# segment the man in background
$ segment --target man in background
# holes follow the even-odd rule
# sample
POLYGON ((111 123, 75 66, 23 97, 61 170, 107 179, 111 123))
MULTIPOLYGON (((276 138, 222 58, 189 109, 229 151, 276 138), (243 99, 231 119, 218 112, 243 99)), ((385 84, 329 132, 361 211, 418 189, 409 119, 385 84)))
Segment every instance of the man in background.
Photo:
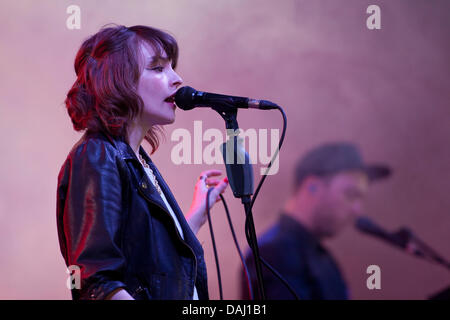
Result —
MULTIPOLYGON (((363 205, 370 183, 376 180, 388 177, 392 171, 385 165, 368 165, 364 163, 357 147, 349 143, 340 142, 324 144, 311 150, 298 162, 294 175, 294 191, 286 203, 277 223, 257 239, 261 257, 277 270, 290 285, 300 299, 312 299, 316 300, 329 299, 343 300, 349 298, 348 288, 336 262, 332 256, 322 244, 324 239, 335 237, 346 226, 363 213, 363 205)), ((263 276, 266 295, 266 299, 295 299, 295 295, 274 275, 263 265, 263 276)), ((246 259, 255 298, 259 298, 253 256, 249 253, 246 259)), ((242 299, 249 299, 248 285, 245 274, 242 272, 242 299)))

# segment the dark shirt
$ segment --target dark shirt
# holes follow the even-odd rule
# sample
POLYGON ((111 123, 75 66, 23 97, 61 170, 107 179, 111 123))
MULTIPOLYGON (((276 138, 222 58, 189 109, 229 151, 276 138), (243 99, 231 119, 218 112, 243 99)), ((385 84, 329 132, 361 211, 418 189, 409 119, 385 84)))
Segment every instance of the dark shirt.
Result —
MULTIPOLYGON (((346 284, 336 262, 328 251, 323 247, 315 236, 296 220, 283 213, 278 222, 261 236, 258 240, 260 255, 285 278, 297 294, 300 299, 325 300, 341 300, 348 299, 348 292, 346 284)), ((282 300, 295 299, 295 297, 278 278, 271 273, 266 267, 262 266, 266 298, 270 300, 282 300)), ((253 256, 249 251, 246 261, 250 274, 254 294, 257 299, 257 280, 253 256)), ((249 299, 248 288, 245 275, 242 273, 242 299, 249 299)))

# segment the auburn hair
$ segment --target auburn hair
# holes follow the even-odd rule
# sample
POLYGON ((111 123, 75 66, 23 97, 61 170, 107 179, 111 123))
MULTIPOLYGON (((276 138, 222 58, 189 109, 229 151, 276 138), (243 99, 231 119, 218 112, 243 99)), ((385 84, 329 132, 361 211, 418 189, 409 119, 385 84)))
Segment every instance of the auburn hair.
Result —
MULTIPOLYGON (((162 57, 164 53, 171 62, 173 68, 175 68, 178 60, 178 46, 176 40, 166 32, 147 26, 138 25, 133 27, 117 26, 106 26, 83 42, 76 56, 74 66, 77 78, 67 95, 65 102, 67 110, 76 131, 86 130, 91 131, 103 131, 111 135, 126 138, 127 130, 131 120, 140 115, 144 104, 137 92, 137 84, 143 67, 142 54, 139 46, 145 42, 152 47, 157 55, 162 57)), ((146 134, 145 139, 152 146, 152 153, 158 148, 159 142, 158 132, 162 131, 160 126, 153 126, 146 134)))

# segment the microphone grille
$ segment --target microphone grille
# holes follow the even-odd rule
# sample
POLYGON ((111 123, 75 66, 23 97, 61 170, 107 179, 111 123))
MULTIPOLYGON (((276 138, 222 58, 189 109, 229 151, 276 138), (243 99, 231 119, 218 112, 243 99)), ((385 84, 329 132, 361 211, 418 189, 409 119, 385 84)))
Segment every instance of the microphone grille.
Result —
POLYGON ((178 89, 175 95, 175 102, 177 106, 181 109, 186 110, 190 110, 194 108, 195 107, 194 100, 194 96, 196 92, 196 90, 191 87, 187 86, 181 87, 183 88, 178 89))

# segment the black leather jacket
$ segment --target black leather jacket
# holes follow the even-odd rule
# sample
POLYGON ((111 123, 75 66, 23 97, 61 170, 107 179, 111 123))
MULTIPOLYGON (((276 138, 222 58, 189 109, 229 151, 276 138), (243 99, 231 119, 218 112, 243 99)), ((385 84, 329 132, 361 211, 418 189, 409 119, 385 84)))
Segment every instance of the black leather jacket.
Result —
POLYGON ((175 224, 165 205, 130 146, 122 140, 102 133, 86 133, 73 148, 62 167, 58 177, 57 200, 57 225, 61 251, 67 265, 75 265, 81 268, 81 289, 72 289, 72 299, 103 299, 114 290, 122 287, 136 299, 192 299, 195 284, 200 299, 208 299, 207 276, 202 247, 188 225, 181 210, 167 185, 148 156, 141 147, 140 152, 147 161, 154 172, 162 190, 178 219, 183 230, 184 240, 180 237, 175 224))

